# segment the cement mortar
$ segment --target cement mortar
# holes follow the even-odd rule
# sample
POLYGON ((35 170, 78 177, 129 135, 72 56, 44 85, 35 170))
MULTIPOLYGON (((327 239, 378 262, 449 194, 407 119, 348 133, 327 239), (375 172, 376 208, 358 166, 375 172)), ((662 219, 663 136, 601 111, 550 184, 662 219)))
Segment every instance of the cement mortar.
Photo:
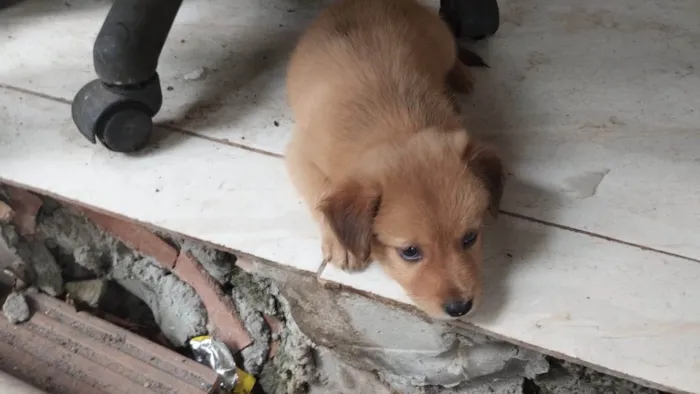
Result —
POLYGON ((29 240, 25 242, 18 242, 16 247, 18 255, 31 269, 33 273, 33 283, 42 291, 52 296, 60 296, 63 292, 63 283, 62 272, 54 257, 46 246, 42 240, 29 240))
POLYGON ((156 262, 148 258, 141 258, 133 261, 125 260, 113 268, 110 277, 130 292, 140 298, 150 307, 157 323, 168 340, 177 347, 186 347, 190 338, 207 333, 207 315, 201 300, 192 288, 164 269, 156 262))
POLYGON ((231 275, 232 297, 247 328, 256 342, 241 353, 246 368, 261 371, 260 382, 266 393, 276 393, 293 394, 306 392, 308 388, 317 378, 313 344, 292 319, 290 306, 286 299, 281 295, 276 283, 267 278, 235 269, 231 275), (264 320, 263 314, 277 318, 284 326, 280 334, 273 334, 264 320), (278 351, 271 360, 267 361, 271 342, 278 342, 278 351))
POLYGON ((324 287, 315 279, 287 273, 276 274, 268 267, 268 271, 278 281, 287 298, 293 302, 293 316, 304 332, 318 345, 331 349, 341 361, 357 369, 367 371, 377 371, 381 378, 398 392, 409 393, 417 386, 434 386, 453 387, 478 378, 504 379, 528 376, 547 371, 547 363, 543 355, 506 343, 477 335, 469 336, 455 332, 446 324, 432 321, 398 305, 391 305, 351 292, 324 287))
MULTIPOLYGON (((151 259, 140 255, 112 236, 102 231, 87 219, 46 199, 48 209, 42 211, 37 220, 38 233, 46 242, 55 254, 83 268, 93 276, 109 280, 114 280, 149 306, 159 327, 165 336, 174 346, 185 347, 189 338, 206 333, 207 315, 199 297, 194 290, 151 259)), ((71 264, 64 262, 62 269, 76 271, 71 264)))
POLYGON ((331 350, 321 347, 317 347, 317 358, 319 374, 319 380, 311 386, 309 394, 324 394, 328 393, 339 394, 352 394, 361 393, 384 394, 393 394, 390 388, 379 379, 376 374, 354 368, 339 360, 331 350))
POLYGON ((642 386, 626 380, 617 378, 586 368, 582 366, 559 360, 552 360, 553 367, 549 373, 539 376, 532 382, 538 389, 538 394, 664 394, 664 392, 642 386))
MULTIPOLYGON (((102 231, 85 218, 53 203, 47 203, 48 209, 39 216, 38 230, 54 252, 83 267, 97 277, 113 280, 146 303, 152 311, 156 321, 166 337, 176 346, 184 346, 189 338, 207 332, 207 315, 199 298, 193 289, 161 267, 158 263, 131 250, 118 240, 102 231)), ((245 370, 254 374, 261 373, 260 380, 267 393, 302 393, 316 377, 311 343, 292 321, 288 304, 280 294, 276 286, 268 279, 246 273, 235 266, 235 257, 192 240, 167 234, 158 234, 180 249, 189 251, 218 282, 230 288, 230 294, 247 329, 254 339, 254 343, 239 354, 245 370), (262 314, 273 316, 280 320, 284 326, 282 333, 273 335, 262 314), (274 359, 268 361, 271 341, 278 341, 278 349, 274 359)), ((64 269, 71 269, 68 264, 64 264, 64 269)))
POLYGON ((24 277, 23 279, 30 280, 44 292, 53 296, 57 296, 63 293, 63 281, 60 268, 40 237, 26 240, 18 235, 13 225, 7 224, 0 224, 0 256, 2 260, 0 268, 11 270, 14 275, 24 277))
POLYGON ((37 221, 37 229, 40 234, 47 239, 47 244, 52 251, 71 258, 74 262, 98 276, 106 275, 113 267, 118 265, 122 260, 135 258, 136 254, 117 239, 102 231, 86 218, 61 207, 52 209, 48 212, 41 211, 37 221))
POLYGON ((205 246, 204 244, 190 239, 184 239, 179 243, 181 250, 190 252, 200 263, 214 279, 215 279, 222 285, 230 281, 235 267, 235 257, 230 254, 205 246))

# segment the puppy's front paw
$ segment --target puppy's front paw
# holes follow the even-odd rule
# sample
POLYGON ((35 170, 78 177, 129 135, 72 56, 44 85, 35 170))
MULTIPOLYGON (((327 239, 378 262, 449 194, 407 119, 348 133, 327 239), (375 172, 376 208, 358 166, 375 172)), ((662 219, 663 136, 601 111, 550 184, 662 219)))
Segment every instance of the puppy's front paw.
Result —
POLYGON ((363 271, 369 264, 369 260, 362 260, 346 249, 337 238, 329 229, 323 233, 323 241, 322 248, 324 261, 346 271, 363 271))

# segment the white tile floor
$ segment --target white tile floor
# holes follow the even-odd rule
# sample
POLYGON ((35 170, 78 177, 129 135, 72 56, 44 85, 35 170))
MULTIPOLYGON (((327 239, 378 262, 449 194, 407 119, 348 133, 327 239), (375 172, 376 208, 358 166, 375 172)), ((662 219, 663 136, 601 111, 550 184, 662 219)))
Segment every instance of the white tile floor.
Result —
MULTIPOLYGON (((492 68, 477 71, 477 92, 463 102, 469 127, 503 149, 511 170, 503 208, 518 217, 504 215, 490 231, 487 302, 473 323, 493 333, 647 382, 679 391, 700 393, 700 188, 700 49, 700 3, 694 0, 617 1, 517 0, 501 2, 503 25, 496 36, 476 47, 492 68)), ((291 187, 280 158, 237 148, 232 142, 280 155, 292 124, 282 92, 285 61, 297 35, 322 4, 289 0, 186 0, 170 36, 159 69, 164 87, 164 106, 157 120, 196 135, 161 130, 157 147, 135 156, 121 156, 89 144, 75 131, 66 102, 92 77, 91 46, 106 13, 108 2, 91 0, 48 1, 28 0, 0 11, 0 178, 29 186, 312 273, 321 269, 317 232, 291 187), (202 67, 208 70, 205 80, 188 81, 183 76, 202 67)), ((349 275, 326 266, 320 277, 408 303, 405 294, 376 267, 361 275, 349 275)))

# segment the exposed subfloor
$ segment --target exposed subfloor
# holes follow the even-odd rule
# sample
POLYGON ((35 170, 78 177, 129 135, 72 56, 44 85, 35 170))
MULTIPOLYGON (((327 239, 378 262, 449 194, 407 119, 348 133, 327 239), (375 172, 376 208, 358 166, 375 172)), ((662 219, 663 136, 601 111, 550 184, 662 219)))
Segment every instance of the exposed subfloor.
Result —
MULTIPOLYGON (((15 288, 40 288, 65 300, 63 307, 44 302, 32 312, 57 311, 65 315, 66 308, 86 311, 186 355, 191 355, 186 346, 186 339, 208 332, 207 316, 197 294, 190 287, 162 269, 157 263, 141 255, 98 228, 83 216, 46 197, 36 219, 37 234, 31 239, 22 238, 12 224, 2 224, 2 242, 9 246, 5 251, 15 252, 22 258, 8 263, 7 253, 0 261, 3 272, 15 278, 15 288), (165 297, 173 302, 164 302, 165 297)), ((377 371, 362 371, 343 363, 329 349, 312 344, 296 325, 290 313, 290 306, 272 280, 237 268, 234 255, 215 250, 195 241, 161 233, 161 237, 191 252, 230 295, 245 326, 254 338, 254 344, 235 356, 244 369, 256 375, 265 393, 354 393, 360 387, 378 393, 389 393, 390 386, 376 375, 377 371)), ((450 393, 597 394, 656 394, 660 392, 559 360, 549 359, 549 371, 530 378, 513 377, 506 380, 483 378, 450 389, 436 386, 414 387, 410 393, 450 393)), ((62 392, 70 373, 53 383, 43 381, 32 381, 31 365, 13 366, 3 362, 3 369, 50 392, 62 392)), ((27 319, 28 310, 8 301, 3 311, 17 323, 27 319)), ((109 344, 114 342, 112 335, 90 335, 89 341, 102 340, 109 344)), ((74 337, 76 349, 82 349, 81 340, 74 337)), ((54 325, 43 323, 50 331, 54 325)), ((30 299, 47 296, 29 295, 30 299)), ((81 327, 70 322, 67 327, 81 327)), ((105 327, 93 322, 92 327, 105 327)))

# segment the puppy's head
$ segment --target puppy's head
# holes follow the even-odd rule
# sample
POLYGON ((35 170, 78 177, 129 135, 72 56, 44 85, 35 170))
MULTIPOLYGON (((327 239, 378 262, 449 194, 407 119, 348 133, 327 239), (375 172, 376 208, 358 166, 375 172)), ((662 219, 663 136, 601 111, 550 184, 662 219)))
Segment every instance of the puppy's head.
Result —
POLYGON ((419 133, 403 144, 383 147, 367 155, 352 177, 334 186, 319 207, 338 237, 347 249, 360 258, 371 256, 380 262, 387 273, 403 287, 419 307, 434 317, 448 319, 466 315, 477 303, 481 293, 482 227, 489 213, 497 215, 503 187, 503 173, 501 160, 489 147, 469 139, 465 131, 447 132, 431 129, 419 133))

